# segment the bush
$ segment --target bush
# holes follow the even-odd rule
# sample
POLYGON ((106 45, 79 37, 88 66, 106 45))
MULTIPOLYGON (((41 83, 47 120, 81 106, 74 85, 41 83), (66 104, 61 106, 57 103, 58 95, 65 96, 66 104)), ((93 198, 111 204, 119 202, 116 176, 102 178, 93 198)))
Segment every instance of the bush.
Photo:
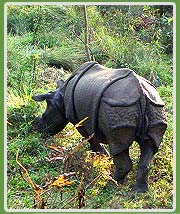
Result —
MULTIPOLYGON (((57 181, 56 177, 66 172, 75 171, 75 183, 70 186, 59 189, 55 187, 50 191, 41 192, 41 196, 47 204, 41 202, 42 208, 67 208, 86 208, 159 209, 172 209, 173 203, 173 175, 173 153, 172 149, 173 143, 173 108, 172 99, 173 84, 172 57, 172 8, 161 6, 157 7, 138 5, 126 6, 87 6, 89 30, 88 38, 90 51, 95 60, 108 67, 116 68, 129 67, 148 79, 157 86, 162 98, 166 103, 165 108, 167 113, 168 127, 160 149, 153 162, 149 180, 150 188, 149 193, 139 194, 133 191, 133 186, 137 171, 138 158, 140 153, 138 146, 135 142, 130 149, 130 154, 133 160, 134 167, 127 177, 128 182, 121 186, 117 186, 105 177, 98 177, 100 173, 105 170, 113 173, 112 160, 87 152, 89 148, 86 143, 77 151, 69 156, 69 161, 63 164, 62 160, 53 162, 52 160, 61 157, 45 145, 60 147, 60 151, 66 151, 71 152, 81 138, 78 134, 68 138, 61 138, 57 135, 53 137, 44 138, 33 130, 33 118, 44 111, 46 102, 36 103, 31 100, 32 95, 47 92, 55 89, 57 80, 61 78, 65 80, 78 67, 87 60, 84 44, 84 22, 82 6, 37 6, 28 5, 24 6, 8 6, 8 51, 7 56, 8 78, 7 82, 8 86, 8 169, 8 208, 18 209, 29 208, 39 208, 36 203, 34 207, 34 191, 22 178, 23 171, 19 172, 19 166, 16 161, 17 151, 19 150, 18 159, 28 171, 31 179, 35 183, 38 194, 51 181, 57 181), (98 178, 93 185, 88 186, 97 176, 98 178), (78 193, 81 197, 77 200, 78 193), (83 199, 87 199, 84 205, 83 199), (84 179, 83 173, 86 175, 84 179), (85 188, 85 192, 81 191, 85 188)), ((62 134, 71 128, 69 124, 62 134)))

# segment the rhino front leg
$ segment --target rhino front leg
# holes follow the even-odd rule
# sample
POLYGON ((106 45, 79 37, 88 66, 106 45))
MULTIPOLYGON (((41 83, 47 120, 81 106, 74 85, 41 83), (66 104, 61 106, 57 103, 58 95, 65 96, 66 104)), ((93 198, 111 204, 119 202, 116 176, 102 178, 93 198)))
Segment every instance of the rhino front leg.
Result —
POLYGON ((99 140, 95 139, 97 138, 93 138, 89 140, 90 146, 90 150, 92 150, 94 152, 98 152, 102 154, 104 154, 108 156, 110 156, 109 152, 107 150, 103 144, 99 143, 99 140))
POLYGON ((139 160, 137 176, 136 181, 135 190, 138 192, 144 192, 148 191, 148 174, 150 169, 152 157, 153 157, 154 149, 154 147, 152 142, 149 138, 148 140, 144 140, 144 144, 142 145, 140 145, 141 153, 140 160, 139 160))
MULTIPOLYGON (((94 137, 92 138, 88 141, 90 144, 90 150, 93 152, 98 152, 102 154, 109 155, 107 156, 111 155, 109 153, 103 144, 100 143, 101 141, 94 137)), ((87 138, 88 136, 88 134, 83 127, 79 127, 77 128, 79 132, 83 137, 87 138)))
POLYGON ((115 165, 116 169, 115 170, 114 178, 117 182, 121 184, 123 183, 128 172, 131 170, 132 166, 132 162, 129 155, 129 147, 128 149, 118 154, 113 156, 113 161, 115 165))

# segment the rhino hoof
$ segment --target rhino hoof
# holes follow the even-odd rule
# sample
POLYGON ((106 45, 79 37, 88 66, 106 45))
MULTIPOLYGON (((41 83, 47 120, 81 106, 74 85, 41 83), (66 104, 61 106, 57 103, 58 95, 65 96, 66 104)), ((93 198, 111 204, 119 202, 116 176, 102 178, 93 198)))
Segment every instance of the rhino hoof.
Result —
POLYGON ((114 180, 116 180, 118 184, 123 184, 125 182, 125 178, 120 177, 118 173, 115 172, 114 176, 114 180))
POLYGON ((123 184, 125 181, 125 179, 117 179, 119 180, 114 179, 116 180, 118 184, 123 184))
POLYGON ((135 191, 140 193, 144 193, 148 191, 148 185, 146 184, 136 184, 134 190, 135 188, 135 191))

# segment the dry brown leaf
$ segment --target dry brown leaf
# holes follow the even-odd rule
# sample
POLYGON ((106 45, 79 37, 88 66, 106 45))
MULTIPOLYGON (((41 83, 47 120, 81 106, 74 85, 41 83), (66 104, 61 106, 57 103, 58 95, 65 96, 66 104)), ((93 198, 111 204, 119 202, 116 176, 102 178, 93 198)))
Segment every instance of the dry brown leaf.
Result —
POLYGON ((70 185, 74 183, 74 181, 67 181, 67 180, 64 175, 60 175, 57 179, 58 180, 55 180, 52 184, 51 183, 49 187, 54 186, 56 186, 62 188, 62 187, 70 185))

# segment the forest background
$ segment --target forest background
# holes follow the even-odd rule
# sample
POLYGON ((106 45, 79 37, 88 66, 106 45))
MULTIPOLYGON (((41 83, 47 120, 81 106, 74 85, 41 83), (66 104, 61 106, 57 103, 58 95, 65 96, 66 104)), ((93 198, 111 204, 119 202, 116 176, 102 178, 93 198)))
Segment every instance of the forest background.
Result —
MULTIPOLYGON (((72 208, 97 209, 173 209, 173 203, 173 5, 121 5, 107 6, 103 5, 89 6, 68 6, 26 5, 22 6, 8 5, 7 10, 7 66, 8 70, 7 87, 7 111, 8 115, 7 144, 7 208, 12 209, 32 209, 37 208, 58 209, 63 208, 68 209, 72 208), (139 149, 135 141, 131 149, 131 155, 134 166, 127 178, 127 182, 121 186, 117 186, 110 175, 114 171, 111 159, 100 155, 89 152, 88 142, 79 143, 83 139, 76 131, 74 135, 65 138, 59 135, 53 137, 43 138, 40 134, 33 130, 33 123, 34 117, 42 113, 45 108, 45 103, 37 104, 32 101, 32 95, 54 90, 58 79, 67 79, 80 65, 89 60, 94 60, 108 67, 116 68, 129 67, 152 82, 157 88, 162 98, 166 103, 165 107, 168 121, 168 127, 159 151, 154 157, 149 179, 150 189, 148 193, 139 194, 133 191, 133 186, 136 174, 139 153, 139 149), (62 155, 67 151, 66 158, 62 160, 62 155), (69 181, 63 176, 65 172, 69 181), (81 145, 76 149, 76 145, 81 145)), ((72 125, 68 123, 64 135, 72 131, 72 125)))

